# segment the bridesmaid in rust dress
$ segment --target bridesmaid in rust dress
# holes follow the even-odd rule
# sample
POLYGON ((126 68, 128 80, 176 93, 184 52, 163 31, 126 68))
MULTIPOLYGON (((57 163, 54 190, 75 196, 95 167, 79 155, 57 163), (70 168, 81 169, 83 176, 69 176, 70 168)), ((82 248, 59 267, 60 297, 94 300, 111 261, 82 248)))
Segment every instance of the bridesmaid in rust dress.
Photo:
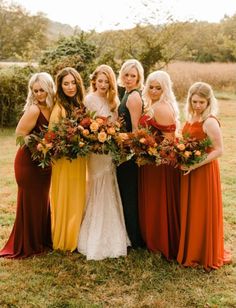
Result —
POLYGON ((183 128, 183 134, 189 133, 190 137, 195 137, 199 140, 209 137, 212 141, 212 145, 205 160, 190 167, 181 167, 186 172, 181 178, 181 216, 181 222, 180 243, 177 261, 185 266, 194 267, 200 265, 207 271, 218 268, 227 263, 231 263, 231 256, 229 252, 225 251, 224 246, 223 225, 222 198, 220 177, 220 173, 217 158, 222 155, 223 149, 223 144, 221 131, 219 123, 215 117, 217 113, 217 103, 210 85, 202 82, 197 82, 190 87, 188 94, 186 107, 187 121, 183 128))
MULTIPOLYGON (((13 258, 23 258, 42 253, 51 248, 51 231, 50 220, 49 193, 51 173, 51 168, 42 169, 31 158, 31 154, 27 146, 22 146, 17 152, 14 165, 15 169, 15 176, 18 187, 16 218, 12 231, 8 240, 4 247, 0 252, 0 257, 13 258)), ((48 125, 49 116, 53 105, 54 89, 54 83, 51 76, 44 72, 33 74, 29 82, 29 90, 26 104, 24 108, 24 113, 19 122, 16 129, 16 134, 24 136, 26 144, 30 134, 39 131, 43 125, 48 125)))
MULTIPOLYGON (((158 166, 152 165, 145 165, 140 168, 139 193, 139 202, 140 224, 143 237, 149 250, 153 252, 160 252, 169 260, 177 257, 179 241, 179 201, 180 179, 180 171, 172 166, 163 164, 158 166)), ((152 130, 162 134, 163 138, 174 139, 178 126, 178 117, 179 113, 178 106, 172 88, 170 77, 165 71, 155 71, 148 76, 146 82, 143 92, 143 98, 148 107, 147 112, 140 120, 140 125, 150 127, 152 130)))

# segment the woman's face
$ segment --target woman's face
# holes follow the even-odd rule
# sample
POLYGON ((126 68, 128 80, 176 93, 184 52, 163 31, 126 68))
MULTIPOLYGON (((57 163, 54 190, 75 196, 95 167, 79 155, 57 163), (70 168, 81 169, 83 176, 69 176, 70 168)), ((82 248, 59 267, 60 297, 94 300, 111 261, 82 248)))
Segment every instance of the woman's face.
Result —
POLYGON ((136 88, 138 83, 138 72, 136 68, 134 67, 133 67, 124 74, 123 78, 123 82, 126 89, 126 90, 130 91, 136 88))
POLYGON ((148 88, 148 94, 150 98, 152 103, 153 103, 159 100, 163 92, 163 90, 159 82, 158 82, 154 80, 155 81, 151 81, 148 88))
POLYGON ((73 75, 69 74, 62 79, 62 89, 66 96, 70 97, 74 97, 76 95, 77 91, 77 87, 75 79, 73 75))
POLYGON ((46 102, 46 99, 48 94, 41 86, 39 82, 35 82, 32 87, 32 91, 35 98, 38 102, 42 104, 46 102))
POLYGON ((199 115, 206 109, 208 105, 208 101, 207 99, 200 96, 196 94, 194 94, 191 99, 191 102, 192 108, 194 112, 194 113, 199 115))
POLYGON ((106 95, 108 91, 110 86, 109 81, 107 77, 104 73, 98 73, 95 83, 95 85, 97 92, 100 96, 104 96, 106 95))

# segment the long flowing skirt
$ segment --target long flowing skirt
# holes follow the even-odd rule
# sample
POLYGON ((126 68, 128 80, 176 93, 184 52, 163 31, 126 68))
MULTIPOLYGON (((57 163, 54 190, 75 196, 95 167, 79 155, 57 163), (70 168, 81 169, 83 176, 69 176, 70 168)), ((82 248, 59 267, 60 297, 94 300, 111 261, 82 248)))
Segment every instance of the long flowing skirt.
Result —
POLYGON ((91 154, 88 160, 88 189, 85 215, 82 224, 79 236, 78 245, 78 251, 85 255, 88 260, 100 260, 108 257, 112 258, 127 255, 127 247, 129 244, 129 240, 126 231, 121 201, 115 172, 115 168, 109 155, 101 155, 91 154))
POLYGON ((52 168, 51 200, 52 233, 53 245, 54 249, 73 251, 77 248, 77 241, 85 205, 86 183, 86 158, 78 158, 70 161, 65 158, 63 158, 56 161, 52 168))

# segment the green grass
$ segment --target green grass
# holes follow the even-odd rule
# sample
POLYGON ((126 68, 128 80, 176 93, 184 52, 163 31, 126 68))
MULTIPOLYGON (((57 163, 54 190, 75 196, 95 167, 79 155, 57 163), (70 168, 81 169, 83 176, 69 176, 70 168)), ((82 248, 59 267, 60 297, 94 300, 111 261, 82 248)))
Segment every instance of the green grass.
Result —
MULTIPOLYGON (((86 261, 85 257, 77 253, 69 253, 54 251, 48 254, 23 260, 11 260, 0 258, 0 307, 49 307, 53 308, 94 307, 166 307, 170 308, 189 307, 213 307, 236 307, 236 270, 235 263, 225 266, 218 270, 207 273, 201 269, 183 268, 175 262, 168 262, 158 254, 152 254, 145 250, 130 250, 127 257, 122 257, 118 259, 108 259, 101 261, 86 261)), ((236 223, 235 206, 236 128, 234 123, 236 114, 235 102, 228 100, 220 102, 221 108, 220 119, 224 138, 225 152, 220 160, 224 207, 225 246, 230 248, 233 254, 234 260, 236 255, 236 223)), ((17 190, 14 175, 13 165, 16 148, 15 143, 14 130, 0 130, 0 137, 1 146, 0 163, 0 247, 5 243, 11 230, 15 215, 15 203, 17 190)))

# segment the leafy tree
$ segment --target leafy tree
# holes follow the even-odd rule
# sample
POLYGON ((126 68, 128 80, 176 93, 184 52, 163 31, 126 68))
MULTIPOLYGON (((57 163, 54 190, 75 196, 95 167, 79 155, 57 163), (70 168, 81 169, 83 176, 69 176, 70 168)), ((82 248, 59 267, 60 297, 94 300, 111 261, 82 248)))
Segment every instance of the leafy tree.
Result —
POLYGON ((48 43, 45 35, 47 26, 47 22, 43 14, 38 14, 34 16, 29 15, 21 6, 14 4, 6 5, 3 0, 0 0, 0 59, 9 59, 32 60, 37 59, 42 49, 46 47, 47 43, 48 43))
POLYGON ((90 70, 93 66, 93 62, 95 58, 96 47, 92 44, 87 41, 86 34, 85 36, 83 32, 79 35, 65 37, 61 39, 52 47, 44 52, 39 62, 41 69, 45 70, 49 72, 55 76, 59 70, 65 67, 69 66, 73 67, 80 72, 86 84, 88 82, 88 78, 90 70))

